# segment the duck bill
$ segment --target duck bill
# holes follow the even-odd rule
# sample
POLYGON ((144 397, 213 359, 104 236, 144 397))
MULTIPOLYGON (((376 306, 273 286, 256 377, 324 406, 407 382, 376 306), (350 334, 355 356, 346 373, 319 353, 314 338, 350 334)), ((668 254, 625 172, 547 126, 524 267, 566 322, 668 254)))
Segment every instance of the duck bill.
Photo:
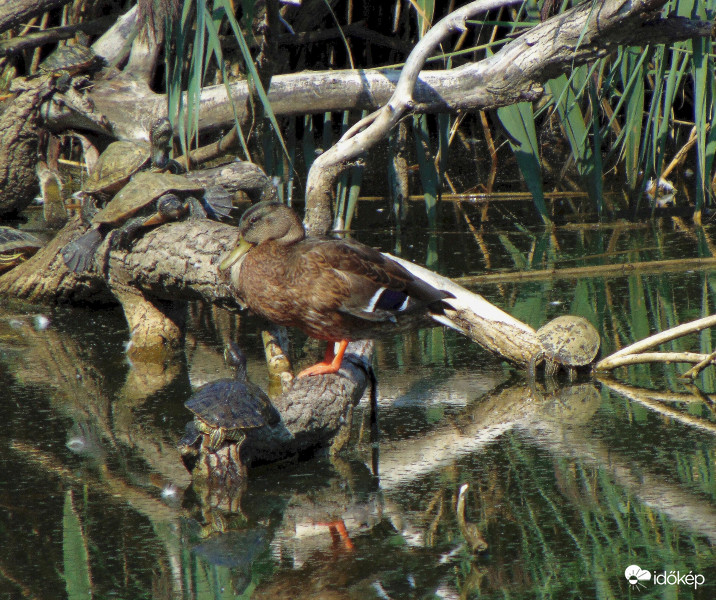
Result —
POLYGON ((228 269, 233 265, 254 246, 241 237, 236 248, 220 263, 219 268, 220 271, 224 271, 228 269))

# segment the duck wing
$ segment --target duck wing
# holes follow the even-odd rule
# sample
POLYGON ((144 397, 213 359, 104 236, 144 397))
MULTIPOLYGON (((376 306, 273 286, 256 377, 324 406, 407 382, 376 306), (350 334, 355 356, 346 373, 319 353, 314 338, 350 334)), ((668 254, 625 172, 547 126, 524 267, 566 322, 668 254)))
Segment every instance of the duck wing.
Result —
POLYGON ((303 259, 321 265, 323 280, 321 284, 326 294, 333 295, 337 310, 368 321, 395 321, 398 316, 414 314, 443 314, 444 300, 453 297, 450 293, 436 288, 413 275, 401 266, 370 247, 352 240, 314 239, 308 238, 303 259))

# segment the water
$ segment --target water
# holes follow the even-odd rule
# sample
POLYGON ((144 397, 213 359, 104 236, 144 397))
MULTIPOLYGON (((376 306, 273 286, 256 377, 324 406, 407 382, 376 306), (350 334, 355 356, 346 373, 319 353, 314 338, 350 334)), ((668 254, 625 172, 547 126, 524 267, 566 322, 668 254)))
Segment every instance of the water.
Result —
MULTIPOLYGON (((120 310, 58 309, 45 311, 50 324, 44 328, 34 312, 0 311, 0 383, 2 387, 0 457, 0 598, 351 598, 600 598, 649 597, 712 598, 716 595, 716 451, 713 403, 677 380, 685 365, 633 366, 615 373, 617 380, 594 381, 584 374, 570 391, 547 391, 533 401, 522 371, 507 366, 453 331, 422 331, 377 345, 375 363, 379 380, 380 442, 371 445, 365 398, 354 416, 350 444, 339 457, 319 456, 301 463, 266 466, 252 471, 244 489, 208 504, 193 488, 174 446, 189 416, 183 404, 197 385, 228 374, 220 355, 224 339, 235 336, 248 354, 250 378, 266 387, 258 321, 193 306, 185 360, 163 370, 128 364, 123 350, 128 336, 120 310), (459 488, 467 483, 465 515, 489 547, 473 554, 456 512, 459 488), (631 584, 624 571, 634 564, 651 577, 631 584)), ((362 209, 356 236, 457 278, 515 268, 534 270, 710 256, 712 229, 694 230, 664 222, 636 228, 563 228, 551 235, 496 219, 480 238, 445 218, 445 233, 388 239, 372 228, 373 208, 362 209)), ((714 275, 697 269, 656 269, 609 275, 481 283, 478 292, 535 328, 560 313, 582 314, 600 326, 604 354, 657 330, 714 312, 714 275)), ((672 350, 711 352, 713 337, 708 333, 671 343, 672 350)), ((708 369, 695 383, 704 395, 714 393, 714 375, 708 369)))

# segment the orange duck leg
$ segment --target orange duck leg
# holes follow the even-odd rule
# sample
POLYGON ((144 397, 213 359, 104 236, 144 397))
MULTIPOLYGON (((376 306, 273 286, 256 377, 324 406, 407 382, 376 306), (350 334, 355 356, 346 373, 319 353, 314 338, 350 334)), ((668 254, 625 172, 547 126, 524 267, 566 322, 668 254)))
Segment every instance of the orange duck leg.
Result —
POLYGON ((341 340, 339 343, 338 351, 334 353, 334 342, 329 342, 325 354, 324 361, 316 364, 303 370, 298 374, 298 378, 302 378, 307 376, 314 375, 337 373, 340 368, 342 360, 348 344, 348 340, 341 340))

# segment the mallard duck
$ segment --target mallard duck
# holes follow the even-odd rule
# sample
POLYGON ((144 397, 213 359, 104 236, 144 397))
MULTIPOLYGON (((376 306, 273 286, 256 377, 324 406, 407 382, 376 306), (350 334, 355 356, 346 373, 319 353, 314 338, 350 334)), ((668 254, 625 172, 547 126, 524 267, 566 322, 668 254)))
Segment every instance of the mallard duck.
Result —
POLYGON ((248 209, 240 218, 238 244, 219 265, 221 272, 231 268, 231 282, 237 294, 251 311, 277 324, 299 328, 310 336, 329 342, 324 361, 302 371, 298 377, 338 372, 348 341, 373 338, 421 326, 434 326, 446 307, 445 300, 454 296, 448 292, 434 288, 376 250, 353 240, 307 237, 298 215, 289 207, 277 202, 261 202, 248 209))

